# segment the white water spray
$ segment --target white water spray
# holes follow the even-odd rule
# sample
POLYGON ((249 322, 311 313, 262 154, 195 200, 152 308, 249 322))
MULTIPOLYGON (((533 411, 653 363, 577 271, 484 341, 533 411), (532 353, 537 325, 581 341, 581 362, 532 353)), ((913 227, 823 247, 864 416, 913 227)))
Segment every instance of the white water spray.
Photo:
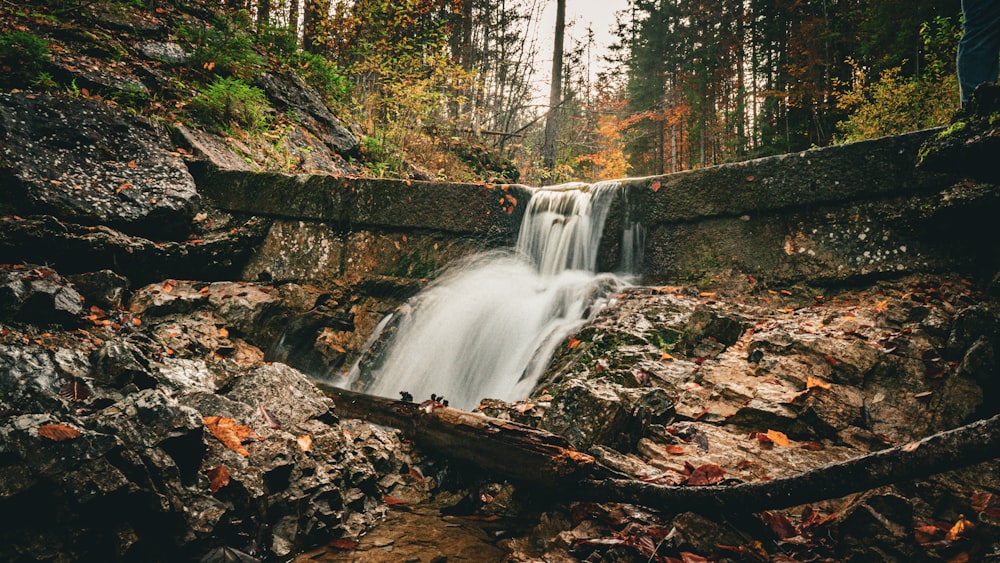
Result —
MULTIPOLYGON (((524 398, 531 392, 559 343, 604 307, 607 297, 629 283, 613 273, 595 273, 598 247, 609 205, 621 190, 617 182, 591 185, 573 184, 537 191, 532 197, 522 222, 516 251, 484 253, 451 265, 445 274, 379 326, 395 328, 387 347, 373 360, 374 371, 362 378, 358 363, 352 368, 348 385, 371 378, 363 391, 395 399, 405 390, 418 401, 428 398, 432 393, 446 397, 452 406, 471 410, 485 397, 510 401, 524 398)), ((623 265, 636 263, 628 249, 623 243, 623 265)))

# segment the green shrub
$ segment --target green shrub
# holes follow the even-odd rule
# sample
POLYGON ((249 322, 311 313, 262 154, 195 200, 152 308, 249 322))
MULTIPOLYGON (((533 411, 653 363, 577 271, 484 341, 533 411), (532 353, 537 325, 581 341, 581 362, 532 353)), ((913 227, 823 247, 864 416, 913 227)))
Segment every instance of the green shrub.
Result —
MULTIPOLYGON (((239 18, 233 19, 221 17, 214 20, 212 26, 204 27, 181 26, 178 30, 178 36, 192 47, 189 61, 192 66, 213 72, 220 75, 248 78, 256 73, 264 63, 263 58, 255 52, 252 37, 240 29, 239 18)), ((242 28, 247 29, 248 22, 242 28)))
POLYGON ((305 81, 322 95, 328 104, 342 104, 348 99, 352 83, 343 73, 336 63, 320 55, 299 49, 296 37, 286 28, 270 26, 258 38, 258 42, 281 63, 295 70, 305 81))
POLYGON ((2 82, 10 82, 10 86, 23 86, 30 83, 39 73, 44 62, 48 60, 50 55, 47 41, 31 33, 23 31, 10 32, 0 33, 0 62, 3 72, 0 76, 6 75, 2 82))
POLYGON ((264 92, 260 89, 249 85, 239 79, 230 77, 218 79, 200 91, 190 103, 189 107, 197 119, 206 125, 215 126, 223 130, 230 130, 234 124, 251 132, 259 132, 267 126, 270 107, 264 92))

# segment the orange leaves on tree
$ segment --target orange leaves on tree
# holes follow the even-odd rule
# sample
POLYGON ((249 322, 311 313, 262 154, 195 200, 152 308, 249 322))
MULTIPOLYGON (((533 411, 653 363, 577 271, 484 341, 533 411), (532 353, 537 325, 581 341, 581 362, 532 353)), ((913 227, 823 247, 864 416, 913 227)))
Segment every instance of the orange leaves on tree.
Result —
POLYGON ((211 469, 207 472, 207 476, 209 479, 210 492, 213 494, 222 488, 228 485, 230 481, 230 474, 228 468, 224 465, 220 465, 211 469))
POLYGON ((242 446, 244 442, 261 440, 260 436, 247 426, 237 424, 235 420, 231 418, 216 416, 203 417, 203 421, 213 435, 218 439, 228 448, 245 457, 250 455, 249 451, 242 446))
POLYGON ((43 437, 55 441, 62 441, 74 439, 81 436, 81 431, 66 425, 57 423, 43 425, 38 428, 38 434, 43 437))

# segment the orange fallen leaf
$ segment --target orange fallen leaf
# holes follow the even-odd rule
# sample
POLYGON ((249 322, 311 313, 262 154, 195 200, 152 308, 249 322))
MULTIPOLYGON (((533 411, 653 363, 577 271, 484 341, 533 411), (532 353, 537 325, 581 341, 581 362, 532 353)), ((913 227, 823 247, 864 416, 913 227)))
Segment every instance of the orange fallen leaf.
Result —
POLYGON ((874 310, 877 312, 883 312, 887 310, 889 305, 889 300, 885 299, 876 303, 874 310))
POLYGON ((968 530, 970 530, 975 527, 973 523, 965 519, 964 515, 960 514, 958 519, 956 522, 946 534, 945 539, 949 541, 954 541, 959 539, 968 530))
POLYGON ((74 439, 80 436, 81 432, 76 429, 63 424, 54 423, 44 425, 38 428, 38 435, 54 441, 61 441, 74 439))
POLYGON ((223 338, 228 338, 229 336, 229 331, 224 327, 219 327, 218 332, 219 336, 223 338))
POLYGON ((570 349, 573 349, 577 347, 581 344, 581 341, 578 339, 570 337, 568 341, 567 347, 570 349))
POLYGON ((680 455, 684 453, 685 449, 683 446, 674 444, 668 444, 664 446, 664 450, 668 453, 672 455, 680 455))
POLYGON ((661 355, 661 361, 675 361, 676 359, 675 357, 670 354, 666 352, 662 352, 661 355))
POLYGON ((225 465, 219 465, 209 470, 207 473, 210 483, 210 490, 212 494, 216 493, 220 489, 228 485, 230 481, 230 475, 228 469, 225 465))
POLYGON ((310 435, 306 434, 301 436, 297 437, 297 443, 300 448, 303 452, 310 452, 313 446, 313 441, 310 435))
POLYGON ((810 389, 818 387, 824 389, 830 389, 832 386, 832 384, 812 376, 807 377, 806 389, 810 389))
POLYGON ((127 163, 128 168, 134 169, 138 167, 135 161, 136 160, 132 160, 127 163))
POLYGON ((234 419, 225 417, 215 416, 203 417, 203 421, 213 435, 217 438, 228 448, 245 457, 251 454, 242 444, 247 441, 256 441, 262 438, 246 425, 238 425, 234 419))
POLYGON ((660 180, 656 179, 651 182, 651 188, 654 193, 658 192, 661 186, 661 184, 660 180))
POLYGON ((790 445, 790 441, 788 437, 783 433, 779 431, 769 429, 767 432, 767 437, 774 443, 778 445, 783 447, 787 447, 790 445))

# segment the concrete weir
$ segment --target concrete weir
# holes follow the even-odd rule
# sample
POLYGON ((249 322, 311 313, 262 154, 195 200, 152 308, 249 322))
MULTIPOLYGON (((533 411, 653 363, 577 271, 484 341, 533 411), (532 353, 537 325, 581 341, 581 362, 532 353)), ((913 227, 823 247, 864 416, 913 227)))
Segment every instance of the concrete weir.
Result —
MULTIPOLYGON (((705 283, 735 271, 777 284, 804 281, 832 283, 912 272, 994 270, 999 242, 992 227, 1000 209, 1000 190, 995 186, 969 182, 953 176, 919 171, 915 165, 918 148, 935 130, 919 132, 659 176, 622 180, 625 196, 616 203, 606 225, 599 266, 610 269, 616 265, 623 217, 627 214, 644 225, 645 251, 640 273, 645 282, 678 281, 705 283)), ((271 232, 243 273, 246 279, 309 280, 378 275, 412 278, 432 277, 450 260, 481 250, 512 245, 532 189, 524 186, 381 180, 234 171, 196 173, 200 192, 218 207, 232 212, 270 216, 275 219, 271 232)))

